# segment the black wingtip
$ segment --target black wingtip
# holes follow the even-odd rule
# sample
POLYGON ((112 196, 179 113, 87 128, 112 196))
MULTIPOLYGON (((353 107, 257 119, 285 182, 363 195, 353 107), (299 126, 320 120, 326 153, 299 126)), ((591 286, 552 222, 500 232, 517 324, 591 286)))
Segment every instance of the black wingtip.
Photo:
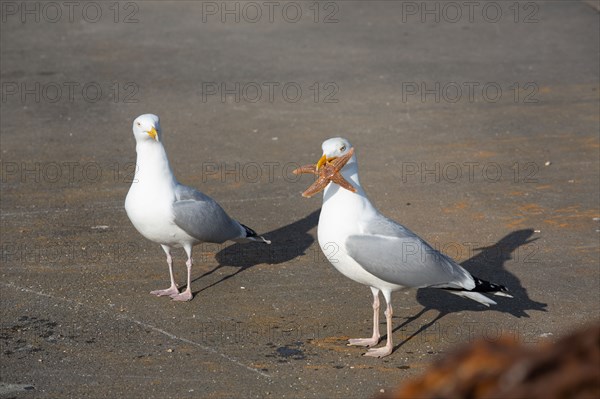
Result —
POLYGON ((256 237, 258 236, 256 232, 252 229, 245 225, 240 223, 241 226, 245 229, 246 235, 247 238, 252 237, 256 237))
POLYGON ((472 277, 475 284, 474 288, 469 290, 465 288, 447 287, 441 288, 450 291, 460 291, 473 292, 493 294, 499 296, 507 297, 512 298, 512 295, 510 295, 508 289, 504 286, 499 284, 491 283, 473 276, 472 277))
POLYGON ((271 244, 271 241, 264 238, 264 237, 260 236, 252 229, 245 225, 241 223, 240 224, 245 230, 246 234, 246 238, 250 239, 252 241, 262 242, 267 244, 271 244))
POLYGON ((475 283, 475 288, 470 291, 475 292, 490 293, 499 292, 508 293, 508 289, 502 285, 491 283, 473 276, 473 279, 475 283))

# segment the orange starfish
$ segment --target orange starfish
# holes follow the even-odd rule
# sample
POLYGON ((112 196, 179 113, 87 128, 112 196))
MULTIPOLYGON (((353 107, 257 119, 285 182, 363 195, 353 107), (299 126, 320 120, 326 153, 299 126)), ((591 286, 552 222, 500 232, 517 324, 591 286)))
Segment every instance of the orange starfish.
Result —
POLYGON ((307 189, 302 194, 302 196, 308 198, 323 190, 331 181, 352 192, 357 192, 356 188, 343 177, 339 172, 351 158, 354 153, 354 148, 350 148, 348 152, 342 156, 328 159, 323 155, 316 165, 309 164, 298 168, 293 171, 295 175, 310 173, 318 176, 317 180, 307 189))

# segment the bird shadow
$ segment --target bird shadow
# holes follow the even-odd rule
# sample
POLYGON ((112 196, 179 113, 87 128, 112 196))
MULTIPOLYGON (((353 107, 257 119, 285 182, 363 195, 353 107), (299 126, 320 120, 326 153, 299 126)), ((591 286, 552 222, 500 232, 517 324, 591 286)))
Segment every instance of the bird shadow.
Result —
MULTIPOLYGON (((539 247, 534 243, 537 239, 530 239, 534 232, 530 229, 524 229, 510 233, 494 244, 489 246, 472 248, 480 252, 461 263, 463 267, 473 275, 485 280, 506 286, 513 298, 492 296, 497 305, 492 305, 494 310, 504 313, 508 313, 518 318, 529 317, 526 311, 546 311, 547 304, 532 300, 518 278, 513 274, 505 269, 505 263, 509 260, 513 260, 520 265, 534 264, 540 261, 536 257, 539 247)), ((430 310, 437 310, 439 314, 431 321, 424 324, 400 343, 393 348, 396 350, 416 336, 424 332, 448 314, 461 311, 484 311, 490 309, 470 299, 459 297, 443 290, 423 288, 417 291, 417 301, 425 307, 415 315, 406 318, 402 324, 396 327, 393 331, 398 331, 419 318, 430 310)))
POLYGON ((217 285, 258 264, 269 264, 273 265, 291 261, 296 258, 305 254, 305 251, 314 243, 314 237, 308 232, 318 224, 320 208, 301 219, 287 225, 263 234, 266 239, 271 240, 272 244, 268 245, 260 243, 236 243, 217 252, 215 257, 219 265, 192 280, 192 282, 197 281, 214 273, 225 266, 237 267, 238 269, 232 273, 224 276, 217 281, 193 293, 195 295, 217 285))

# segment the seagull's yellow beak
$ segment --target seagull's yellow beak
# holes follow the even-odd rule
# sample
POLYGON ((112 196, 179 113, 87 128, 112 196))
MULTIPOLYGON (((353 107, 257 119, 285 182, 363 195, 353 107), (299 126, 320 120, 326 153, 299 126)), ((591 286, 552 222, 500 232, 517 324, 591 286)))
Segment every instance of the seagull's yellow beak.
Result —
POLYGON ((155 140, 158 141, 157 134, 157 132, 155 128, 153 126, 150 131, 147 132, 147 134, 155 140))
POLYGON ((318 171, 322 166, 328 162, 330 162, 337 158, 338 157, 327 157, 326 154, 323 154, 321 158, 319 160, 316 165, 316 170, 318 171))
POLYGON ((323 154, 321 158, 320 158, 316 164, 316 168, 317 172, 327 161, 327 158, 325 154, 323 154))

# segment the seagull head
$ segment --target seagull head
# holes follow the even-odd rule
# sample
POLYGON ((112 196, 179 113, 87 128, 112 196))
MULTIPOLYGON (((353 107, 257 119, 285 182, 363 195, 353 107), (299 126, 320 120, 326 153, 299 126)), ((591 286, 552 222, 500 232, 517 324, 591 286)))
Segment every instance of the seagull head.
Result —
POLYGON ((160 141, 161 132, 160 125, 159 116, 152 114, 143 114, 136 118, 133 123, 133 131, 135 139, 138 143, 143 142, 146 140, 152 140, 158 142, 160 141))
MULTIPOLYGON (((340 137, 336 137, 325 140, 322 145, 323 154, 317 163, 316 166, 317 171, 325 164, 330 162, 337 158, 346 154, 352 147, 350 143, 347 139, 340 137)), ((351 160, 348 162, 352 162, 352 158, 351 160)))

